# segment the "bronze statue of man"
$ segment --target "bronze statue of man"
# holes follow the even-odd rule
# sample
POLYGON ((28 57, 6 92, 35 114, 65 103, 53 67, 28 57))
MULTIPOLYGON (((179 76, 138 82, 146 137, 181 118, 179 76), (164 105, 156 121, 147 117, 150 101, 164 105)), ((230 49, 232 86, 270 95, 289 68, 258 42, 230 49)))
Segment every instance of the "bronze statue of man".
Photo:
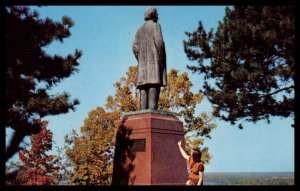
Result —
POLYGON ((136 83, 137 87, 140 91, 140 104, 141 102, 140 110, 147 109, 152 109, 157 110, 157 106, 160 92, 160 88, 167 85, 166 57, 165 48, 160 25, 161 24, 157 23, 158 17, 157 10, 154 8, 148 8, 145 13, 145 18, 144 16, 145 23, 137 30, 133 44, 133 52, 138 62, 138 68, 137 79, 136 83))

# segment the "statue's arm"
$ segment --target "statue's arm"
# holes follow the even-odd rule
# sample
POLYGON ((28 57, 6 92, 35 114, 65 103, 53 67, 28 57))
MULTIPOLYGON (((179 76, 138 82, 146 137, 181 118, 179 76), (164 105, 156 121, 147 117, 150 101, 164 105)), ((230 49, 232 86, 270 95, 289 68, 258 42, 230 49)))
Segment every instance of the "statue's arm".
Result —
POLYGON ((138 58, 138 46, 137 35, 136 33, 135 38, 133 42, 133 46, 132 49, 134 54, 137 60, 138 58))
MULTIPOLYGON (((159 57, 161 66, 162 74, 166 73, 166 56, 165 47, 162 34, 161 28, 159 24, 157 22, 154 26, 154 39, 155 45, 159 53, 159 57)), ((163 80, 164 81, 166 81, 163 83, 167 84, 165 76, 163 80)))
POLYGON ((155 23, 154 28, 154 41, 157 48, 163 52, 165 51, 165 48, 162 34, 160 25, 157 23, 155 23))

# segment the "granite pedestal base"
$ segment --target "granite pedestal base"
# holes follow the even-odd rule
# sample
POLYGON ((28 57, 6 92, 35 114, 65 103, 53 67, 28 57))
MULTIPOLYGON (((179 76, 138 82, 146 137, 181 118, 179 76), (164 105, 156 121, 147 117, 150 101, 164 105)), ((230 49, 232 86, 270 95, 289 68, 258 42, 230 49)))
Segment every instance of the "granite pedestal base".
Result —
POLYGON ((113 175, 112 185, 185 185, 188 176, 186 160, 181 155, 177 143, 180 139, 184 142, 183 124, 174 114, 160 111, 155 111, 144 110, 136 112, 128 113, 122 117, 124 118, 116 125, 116 139, 113 175))

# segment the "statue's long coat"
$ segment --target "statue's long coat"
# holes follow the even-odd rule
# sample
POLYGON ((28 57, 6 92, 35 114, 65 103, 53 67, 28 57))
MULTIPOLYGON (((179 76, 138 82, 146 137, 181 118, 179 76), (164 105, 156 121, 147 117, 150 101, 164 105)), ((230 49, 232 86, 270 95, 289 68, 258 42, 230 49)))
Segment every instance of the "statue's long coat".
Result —
POLYGON ((137 30, 133 44, 133 52, 135 56, 138 61, 138 68, 137 79, 136 84, 138 88, 142 88, 143 85, 153 85, 166 86, 167 84, 166 58, 164 42, 163 39, 160 25, 152 20, 148 20, 137 30))

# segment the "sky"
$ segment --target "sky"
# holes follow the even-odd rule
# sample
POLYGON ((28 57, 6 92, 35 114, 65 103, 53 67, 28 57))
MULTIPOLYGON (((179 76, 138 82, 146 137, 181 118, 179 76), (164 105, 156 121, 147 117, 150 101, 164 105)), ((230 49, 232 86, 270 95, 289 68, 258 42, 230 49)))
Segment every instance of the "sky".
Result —
MULTIPOLYGON (((49 122, 48 126, 53 132, 53 140, 59 147, 63 147, 65 135, 70 133, 72 129, 79 131, 89 111, 99 106, 104 106, 106 97, 114 94, 115 90, 113 84, 126 74, 128 67, 138 64, 132 52, 132 44, 135 33, 139 26, 144 23, 144 12, 148 6, 46 6, 41 7, 31 7, 39 11, 41 19, 47 17, 60 22, 64 15, 71 17, 75 24, 71 29, 72 35, 62 43, 54 42, 45 48, 46 52, 52 55, 56 54, 64 56, 74 52, 76 48, 83 51, 83 55, 79 60, 79 71, 61 82, 49 92, 53 94, 66 92, 70 93, 72 99, 78 98, 80 102, 75 112, 71 111, 67 114, 45 117, 49 122)), ((217 127, 211 134, 212 139, 206 139, 204 146, 208 147, 212 156, 210 163, 205 166, 205 172, 294 172, 294 130, 291 126, 293 118, 278 118, 271 118, 271 123, 267 124, 264 120, 255 124, 244 122, 244 129, 242 130, 226 122, 215 119, 217 127)), ((222 21, 225 14, 225 6, 156 6, 159 16, 159 22, 161 26, 166 49, 168 71, 172 68, 176 68, 181 73, 188 70, 190 79, 194 85, 191 91, 196 92, 202 87, 203 77, 186 69, 186 64, 196 64, 188 60, 184 52, 183 43, 187 38, 184 32, 193 32, 198 26, 198 22, 201 20, 206 31, 213 27, 216 32, 218 21, 222 21)), ((197 106, 197 113, 204 111, 210 113, 212 108, 210 103, 206 99, 197 106)), ((7 142, 10 133, 7 132, 7 142)), ((28 137, 24 142, 29 142, 28 137)))

